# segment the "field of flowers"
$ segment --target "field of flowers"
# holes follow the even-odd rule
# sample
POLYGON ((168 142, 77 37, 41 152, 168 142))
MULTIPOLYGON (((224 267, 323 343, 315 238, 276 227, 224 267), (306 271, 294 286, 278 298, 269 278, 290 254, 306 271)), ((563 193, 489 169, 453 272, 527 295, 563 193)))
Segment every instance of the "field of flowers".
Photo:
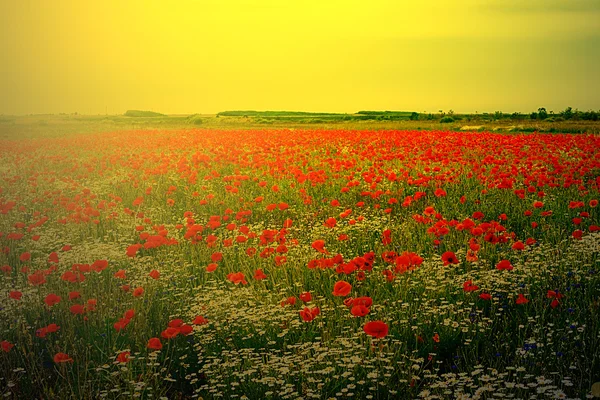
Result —
POLYGON ((0 395, 8 399, 159 399, 222 399, 587 398, 600 378, 600 224, 600 135, 499 134, 432 131, 188 130, 133 131, 0 141, 0 395))

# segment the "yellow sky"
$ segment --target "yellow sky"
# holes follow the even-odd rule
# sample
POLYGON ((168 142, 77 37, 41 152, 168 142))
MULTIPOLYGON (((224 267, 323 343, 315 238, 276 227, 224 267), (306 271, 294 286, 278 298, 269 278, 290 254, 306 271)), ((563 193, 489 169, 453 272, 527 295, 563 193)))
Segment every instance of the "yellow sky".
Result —
POLYGON ((558 111, 568 106, 585 110, 600 108, 600 0, 471 0, 451 1, 349 0, 337 1, 315 0, 211 0, 141 1, 21 0, 0 2, 0 114, 77 112, 87 114, 119 114, 128 109, 153 110, 166 113, 208 113, 236 109, 350 112, 361 110, 470 111, 531 111, 543 106, 558 111))

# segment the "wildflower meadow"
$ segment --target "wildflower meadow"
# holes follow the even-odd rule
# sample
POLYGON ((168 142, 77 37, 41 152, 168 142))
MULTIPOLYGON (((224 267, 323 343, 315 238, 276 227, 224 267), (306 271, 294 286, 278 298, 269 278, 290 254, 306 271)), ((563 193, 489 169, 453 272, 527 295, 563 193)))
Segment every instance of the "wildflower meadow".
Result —
POLYGON ((592 385, 600 380, 600 137, 596 135, 384 130, 265 129, 151 129, 0 140, 0 397, 8 399, 497 399, 592 398, 592 385))

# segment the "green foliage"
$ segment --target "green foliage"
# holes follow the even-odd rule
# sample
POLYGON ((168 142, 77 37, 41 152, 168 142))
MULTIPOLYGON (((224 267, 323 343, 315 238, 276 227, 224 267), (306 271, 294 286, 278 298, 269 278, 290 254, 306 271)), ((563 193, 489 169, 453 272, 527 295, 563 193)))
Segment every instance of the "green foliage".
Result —
POLYGON ((453 118, 449 116, 446 116, 440 119, 440 123, 449 123, 454 122, 454 118, 453 118))
POLYGON ((543 107, 539 108, 538 109, 537 118, 541 120, 546 120, 544 119, 548 118, 548 114, 545 108, 543 107))
POLYGON ((219 116, 242 117, 264 117, 262 118, 270 117, 303 117, 338 116, 342 116, 347 114, 333 113, 316 113, 310 112, 288 111, 265 111, 243 110, 235 110, 231 111, 224 111, 217 114, 219 116))
POLYGON ((188 124, 189 123, 195 125, 199 125, 203 124, 203 120, 199 114, 194 114, 187 117, 188 124))
POLYGON ((124 115, 130 117, 137 117, 135 118, 144 117, 162 117, 166 115, 164 114, 163 114, 151 111, 135 110, 127 110, 124 115))
POLYGON ((216 117, 241 117, 245 118, 252 117, 261 124, 268 120, 273 121, 304 123, 325 123, 347 121, 365 121, 369 120, 378 121, 390 121, 411 120, 418 119, 418 114, 413 112, 395 111, 360 111, 355 114, 329 113, 317 113, 289 111, 262 111, 241 110, 237 111, 226 111, 218 113, 216 117))
POLYGON ((580 112, 582 121, 583 120, 594 121, 598 121, 600 118, 600 111, 597 112, 592 110, 589 110, 589 111, 581 113, 580 112))
POLYGON ((567 120, 573 118, 574 112, 573 114, 572 107, 567 107, 564 111, 560 112, 561 117, 567 120))

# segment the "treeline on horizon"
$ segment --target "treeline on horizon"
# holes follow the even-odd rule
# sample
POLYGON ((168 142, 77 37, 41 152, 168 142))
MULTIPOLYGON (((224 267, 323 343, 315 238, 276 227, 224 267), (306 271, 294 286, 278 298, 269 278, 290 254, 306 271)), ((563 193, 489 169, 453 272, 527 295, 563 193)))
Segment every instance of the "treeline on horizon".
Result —
MULTIPOLYGON (((404 120, 423 121, 438 121, 442 123, 446 123, 463 120, 470 121, 480 121, 485 122, 502 120, 521 121, 539 121, 556 122, 572 120, 577 121, 600 121, 600 110, 594 110, 582 111, 569 107, 557 113, 542 107, 535 111, 527 114, 518 112, 506 113, 499 111, 492 113, 456 113, 452 110, 440 110, 436 113, 401 111, 389 111, 361 110, 354 114, 346 113, 309 112, 297 111, 272 111, 238 110, 224 111, 217 113, 215 117, 231 117, 252 118, 255 122, 280 121, 288 121, 300 123, 313 123, 343 121, 359 121, 363 120, 386 121, 400 121, 404 120)), ((178 118, 194 124, 199 124, 210 115, 195 114, 189 115, 169 115, 153 111, 135 110, 127 110, 122 116, 132 118, 149 118, 153 120, 158 118, 169 119, 178 118)), ((0 115, 0 122, 10 122, 14 120, 10 115, 0 115)), ((70 114, 60 113, 56 115, 70 115, 84 117, 86 115, 75 112, 70 114)), ((32 116, 47 116, 55 114, 28 114, 32 116)))
POLYGON ((446 112, 440 109, 438 113, 420 113, 408 111, 367 111, 361 110, 354 114, 342 113, 327 113, 284 111, 269 111, 239 110, 218 112, 217 117, 240 117, 276 120, 295 120, 308 118, 315 119, 319 122, 327 120, 433 120, 439 119, 441 123, 458 121, 463 119, 500 120, 504 119, 517 120, 538 120, 551 122, 555 121, 576 120, 596 121, 600 119, 600 111, 589 110, 583 111, 569 107, 560 112, 548 111, 543 106, 536 111, 526 114, 518 112, 506 113, 499 111, 492 113, 470 113, 458 114, 451 110, 446 112))
POLYGON ((309 122, 315 123, 337 121, 381 120, 404 120, 411 119, 411 112, 397 111, 360 111, 354 114, 342 113, 301 112, 293 111, 265 111, 243 110, 236 110, 232 111, 226 111, 218 113, 216 117, 234 117, 253 118, 260 122, 261 120, 278 121, 309 122))

